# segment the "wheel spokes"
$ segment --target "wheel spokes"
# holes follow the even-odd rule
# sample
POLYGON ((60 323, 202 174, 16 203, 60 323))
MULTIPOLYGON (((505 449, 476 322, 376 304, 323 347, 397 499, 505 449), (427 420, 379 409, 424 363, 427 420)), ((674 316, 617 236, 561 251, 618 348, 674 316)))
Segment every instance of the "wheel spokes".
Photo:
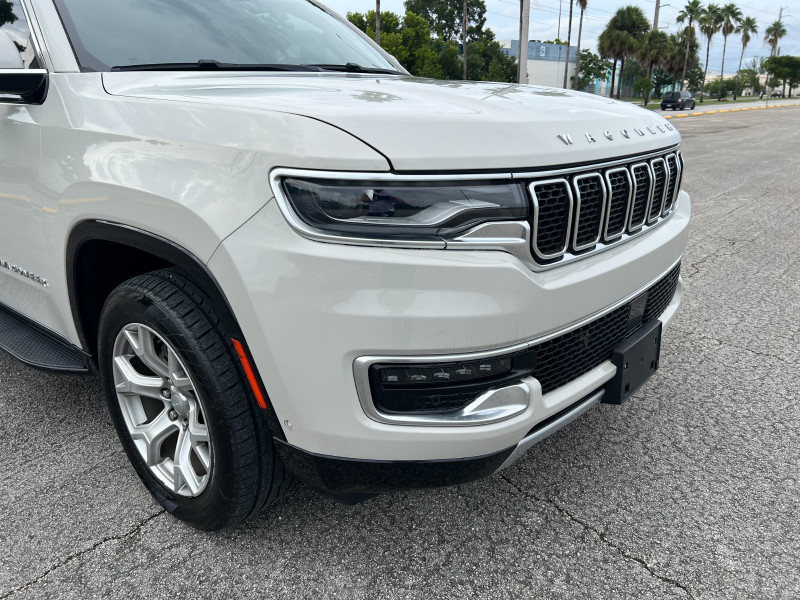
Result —
POLYGON ((211 440, 200 397, 180 356, 162 336, 146 325, 131 323, 121 330, 115 342, 112 363, 115 388, 126 425, 137 449, 155 476, 168 488, 178 495, 194 497, 202 492, 209 480, 212 466, 211 440))
POLYGON ((179 434, 175 452, 174 463, 174 481, 175 491, 180 493, 181 489, 184 485, 188 487, 192 494, 195 495, 199 492, 202 486, 201 477, 198 476, 194 469, 191 461, 192 447, 191 434, 186 430, 182 430, 179 434))
POLYGON ((122 380, 117 383, 115 387, 119 394, 143 396, 154 399, 163 400, 161 392, 163 385, 163 380, 159 377, 146 376, 137 372, 130 362, 128 358, 124 356, 118 356, 114 358, 114 366, 122 380))
POLYGON ((169 418, 167 409, 160 413, 151 422, 134 426, 131 430, 131 437, 136 441, 142 442, 145 448, 145 457, 146 463, 150 466, 156 466, 165 459, 161 456, 161 449, 163 442, 177 431, 177 426, 175 422, 169 418))

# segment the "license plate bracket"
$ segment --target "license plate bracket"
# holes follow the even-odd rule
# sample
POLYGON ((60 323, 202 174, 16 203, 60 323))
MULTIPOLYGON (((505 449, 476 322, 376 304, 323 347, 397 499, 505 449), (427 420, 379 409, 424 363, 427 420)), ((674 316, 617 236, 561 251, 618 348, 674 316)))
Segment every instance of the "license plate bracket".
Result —
POLYGON ((632 395, 655 373, 659 366, 661 344, 662 322, 657 319, 651 319, 643 325, 641 329, 614 349, 611 361, 617 368, 615 376, 607 383, 602 400, 603 403, 620 404, 632 395))

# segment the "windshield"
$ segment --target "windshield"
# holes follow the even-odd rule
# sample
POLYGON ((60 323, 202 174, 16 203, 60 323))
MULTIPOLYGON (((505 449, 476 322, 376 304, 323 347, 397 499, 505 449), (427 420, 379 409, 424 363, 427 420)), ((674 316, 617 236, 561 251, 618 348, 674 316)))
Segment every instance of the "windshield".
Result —
POLYGON ((162 64, 196 64, 200 61, 215 61, 220 64, 240 65, 356 65, 367 68, 396 70, 396 66, 345 22, 311 0, 113 0, 55 0, 81 69, 85 71, 106 71, 114 67, 162 64))

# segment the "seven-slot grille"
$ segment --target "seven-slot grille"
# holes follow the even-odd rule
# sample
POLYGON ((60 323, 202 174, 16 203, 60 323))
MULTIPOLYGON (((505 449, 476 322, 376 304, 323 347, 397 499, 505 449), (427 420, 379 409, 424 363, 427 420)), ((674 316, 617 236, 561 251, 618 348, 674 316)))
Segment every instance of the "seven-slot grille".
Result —
POLYGON ((678 152, 671 152, 645 160, 632 160, 629 164, 603 169, 591 169, 556 179, 533 181, 529 187, 533 201, 533 223, 532 250, 536 261, 547 263, 558 261, 567 253, 584 253, 596 248, 598 244, 614 242, 623 238, 625 234, 632 235, 659 222, 674 210, 680 188, 683 161, 678 152))

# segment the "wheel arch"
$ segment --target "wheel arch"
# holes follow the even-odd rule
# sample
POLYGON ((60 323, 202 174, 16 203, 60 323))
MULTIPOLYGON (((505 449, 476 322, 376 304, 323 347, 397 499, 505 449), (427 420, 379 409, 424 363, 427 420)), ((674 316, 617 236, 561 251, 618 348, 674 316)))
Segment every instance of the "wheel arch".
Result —
POLYGON ((187 249, 161 236, 123 224, 99 220, 89 220, 78 223, 70 232, 66 248, 66 276, 71 313, 83 349, 91 356, 95 367, 97 359, 97 334, 100 314, 104 301, 116 286, 134 276, 158 269, 177 267, 187 274, 209 297, 222 318, 226 320, 226 328, 242 338, 242 333, 232 309, 216 279, 204 263, 187 249))

